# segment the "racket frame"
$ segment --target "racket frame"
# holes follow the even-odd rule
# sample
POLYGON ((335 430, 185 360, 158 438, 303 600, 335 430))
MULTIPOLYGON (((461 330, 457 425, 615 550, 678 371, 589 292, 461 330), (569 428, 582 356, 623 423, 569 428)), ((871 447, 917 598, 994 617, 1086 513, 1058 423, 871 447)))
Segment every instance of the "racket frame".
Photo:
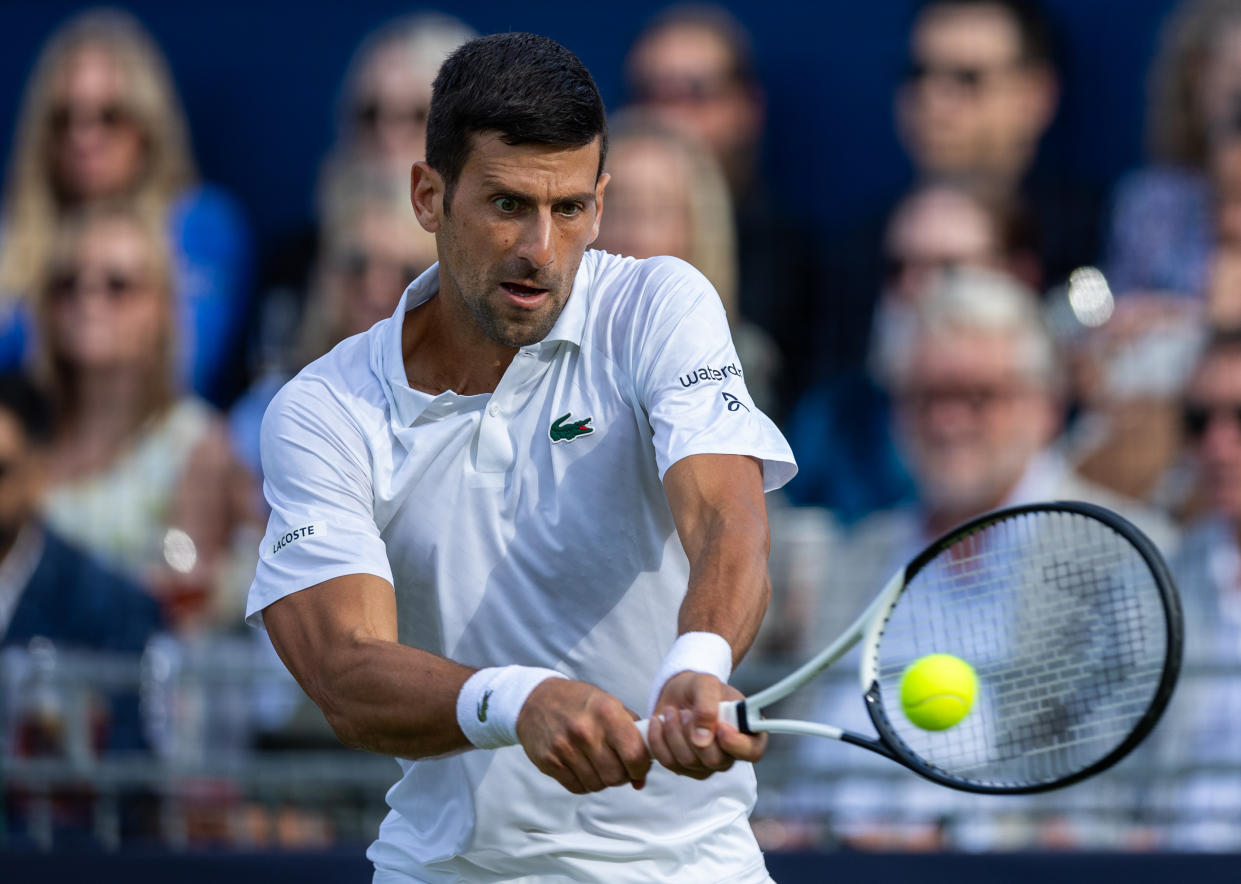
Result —
POLYGON ((1065 500, 1008 507, 978 516, 945 533, 895 574, 852 624, 818 654, 776 683, 734 704, 738 727, 745 733, 767 732, 819 736, 847 742, 897 761, 927 779, 958 790, 987 794, 1033 794, 1073 784, 1111 767, 1138 745, 1156 724, 1167 705, 1179 675, 1183 646, 1183 623, 1179 599, 1170 571, 1156 547, 1135 525, 1109 509, 1085 502, 1065 500), (1137 551, 1153 574, 1164 610, 1166 649, 1161 678, 1146 710, 1125 739, 1103 758, 1072 774, 1049 781, 1027 784, 984 784, 957 778, 923 761, 901 739, 889 721, 881 699, 874 652, 892 610, 911 579, 942 552, 971 535, 1010 518, 1036 512, 1062 512, 1079 514, 1099 521, 1126 539, 1137 551), (859 640, 865 643, 858 677, 867 711, 879 736, 878 740, 827 724, 790 719, 763 719, 761 711, 802 687, 847 653, 859 640))

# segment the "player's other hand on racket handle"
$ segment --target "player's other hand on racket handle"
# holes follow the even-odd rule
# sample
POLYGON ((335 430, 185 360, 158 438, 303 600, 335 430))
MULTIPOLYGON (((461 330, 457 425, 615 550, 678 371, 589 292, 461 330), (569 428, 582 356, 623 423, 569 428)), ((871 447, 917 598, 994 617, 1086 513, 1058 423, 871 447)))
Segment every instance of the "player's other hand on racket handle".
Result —
POLYGON ((691 671, 684 671, 670 678, 663 688, 648 727, 648 741, 651 753, 662 765, 679 774, 701 779, 731 767, 736 760, 758 761, 766 751, 767 734, 747 735, 717 717, 720 701, 742 699, 742 694, 712 675, 691 671))
POLYGON ((634 723, 637 716, 625 707, 618 698, 588 683, 552 677, 540 683, 529 695, 518 716, 517 735, 527 755, 541 771, 552 777, 573 794, 583 794, 629 783, 636 789, 642 789, 651 764, 650 755, 634 723))

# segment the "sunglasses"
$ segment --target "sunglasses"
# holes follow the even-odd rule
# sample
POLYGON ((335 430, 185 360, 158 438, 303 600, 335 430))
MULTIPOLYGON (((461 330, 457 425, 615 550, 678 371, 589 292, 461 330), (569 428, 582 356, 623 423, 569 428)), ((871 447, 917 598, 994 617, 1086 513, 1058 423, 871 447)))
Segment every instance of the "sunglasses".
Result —
POLYGON ((1185 405, 1182 411, 1182 426, 1187 438, 1197 441, 1203 437, 1214 420, 1221 417, 1230 421, 1235 429, 1241 427, 1241 402, 1216 404, 1192 403, 1185 405))
POLYGON ((998 405, 1009 402, 1023 393, 1025 389, 1012 384, 1004 385, 971 385, 933 386, 914 386, 899 393, 898 397, 905 406, 920 413, 926 413, 937 406, 945 404, 956 404, 965 406, 970 413, 977 416, 989 411, 998 405))
POLYGON ((965 65, 939 64, 930 64, 922 62, 913 62, 907 70, 904 78, 906 82, 917 83, 932 79, 948 84, 964 92, 979 92, 987 80, 996 74, 1016 66, 1009 64, 996 65, 989 67, 965 65))
POLYGON ((63 136, 76 126, 87 127, 97 127, 109 133, 114 132, 132 123, 133 115, 119 103, 108 103, 95 107, 91 107, 69 104, 60 105, 54 108, 49 117, 51 128, 54 135, 63 136))
POLYGON ((737 82, 737 77, 728 75, 694 77, 686 76, 646 80, 635 83, 633 91, 636 102, 642 104, 668 104, 705 105, 728 96, 737 82))
POLYGON ((397 274, 403 279, 411 281, 419 276, 426 268, 412 262, 401 262, 379 257, 359 249, 351 249, 340 254, 336 260, 336 266, 341 273, 354 281, 360 281, 373 269, 397 274))
POLYGON ((145 281, 136 275, 115 269, 106 270, 103 274, 87 276, 77 268, 69 268, 53 275, 48 285, 48 290, 51 297, 56 303, 68 303, 78 299, 86 292, 93 288, 101 292, 110 303, 119 303, 127 300, 143 287, 145 281))
POLYGON ((355 112, 355 118, 362 128, 376 130, 384 123, 389 122, 408 126, 425 127, 429 114, 429 107, 423 104, 415 105, 409 108, 394 108, 377 101, 368 101, 359 105, 355 112))

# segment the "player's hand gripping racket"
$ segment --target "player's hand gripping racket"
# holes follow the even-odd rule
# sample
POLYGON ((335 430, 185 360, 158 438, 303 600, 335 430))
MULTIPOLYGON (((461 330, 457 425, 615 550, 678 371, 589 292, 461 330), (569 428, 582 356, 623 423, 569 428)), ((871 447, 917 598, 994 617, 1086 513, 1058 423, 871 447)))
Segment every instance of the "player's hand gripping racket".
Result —
POLYGON ((1158 550, 1136 527, 1106 508, 1078 502, 1058 502, 1001 509, 970 521, 930 545, 891 580, 852 625, 818 655, 779 682, 740 701, 721 704, 721 716, 747 733, 768 732, 824 736, 860 746, 899 762, 932 781, 969 792, 1031 793, 1067 785, 1110 767, 1135 747, 1154 726, 1168 702, 1179 672, 1182 644, 1181 610, 1174 585, 1158 550), (815 722, 762 718, 763 711, 812 679, 862 640, 861 691, 878 739, 815 722), (954 655, 971 664, 978 678, 972 710, 955 727, 925 731, 907 719, 900 701, 901 676, 912 662, 932 653, 954 655))

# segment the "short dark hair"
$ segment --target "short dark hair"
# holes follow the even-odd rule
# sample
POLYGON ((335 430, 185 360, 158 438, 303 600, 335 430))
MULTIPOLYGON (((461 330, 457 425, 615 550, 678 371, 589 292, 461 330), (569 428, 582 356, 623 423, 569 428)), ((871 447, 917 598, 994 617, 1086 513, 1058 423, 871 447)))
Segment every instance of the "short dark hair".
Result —
POLYGON ((568 148, 584 147, 600 137, 599 175, 607 152, 606 114, 600 93, 588 70, 572 52, 549 38, 529 33, 505 33, 481 37, 463 44, 442 65, 433 84, 431 106, 427 122, 426 155, 428 164, 445 179, 445 205, 451 201, 451 193, 467 160, 475 133, 498 130, 508 145, 537 144, 568 148))
POLYGON ((0 372, 0 412, 7 412, 15 418, 22 428, 28 440, 33 443, 43 443, 49 438, 51 427, 51 408, 48 400, 42 392, 25 374, 15 371, 0 372))
POLYGON ((921 19, 926 12, 942 8, 970 8, 989 7, 997 9, 1011 18, 1018 32, 1019 46, 1019 61, 1025 64, 1054 66, 1055 62, 1055 41, 1051 21, 1040 5, 1028 0, 928 0, 917 9, 917 18, 921 19))

